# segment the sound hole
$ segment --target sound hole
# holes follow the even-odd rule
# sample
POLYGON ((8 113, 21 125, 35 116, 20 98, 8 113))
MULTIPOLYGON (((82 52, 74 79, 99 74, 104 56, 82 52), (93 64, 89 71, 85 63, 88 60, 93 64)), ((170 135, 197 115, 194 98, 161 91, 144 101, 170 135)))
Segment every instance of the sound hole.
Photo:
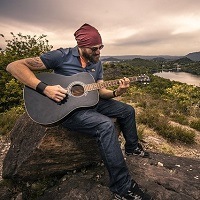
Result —
POLYGON ((73 85, 71 88, 71 94, 74 96, 82 96, 84 94, 84 90, 83 86, 76 84, 77 85, 73 85))

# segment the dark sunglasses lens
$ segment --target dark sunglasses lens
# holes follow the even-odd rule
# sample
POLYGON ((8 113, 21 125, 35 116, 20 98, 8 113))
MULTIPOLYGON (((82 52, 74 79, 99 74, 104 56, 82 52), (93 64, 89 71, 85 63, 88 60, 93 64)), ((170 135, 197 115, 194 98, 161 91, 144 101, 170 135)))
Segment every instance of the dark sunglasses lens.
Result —
POLYGON ((95 52, 95 51, 103 49, 104 45, 100 45, 102 46, 96 47, 91 48, 91 50, 95 52))
POLYGON ((104 45, 101 45, 99 48, 99 50, 103 49, 104 45))
POLYGON ((96 51, 100 48, 97 47, 94 47, 90 49, 95 52, 96 51))

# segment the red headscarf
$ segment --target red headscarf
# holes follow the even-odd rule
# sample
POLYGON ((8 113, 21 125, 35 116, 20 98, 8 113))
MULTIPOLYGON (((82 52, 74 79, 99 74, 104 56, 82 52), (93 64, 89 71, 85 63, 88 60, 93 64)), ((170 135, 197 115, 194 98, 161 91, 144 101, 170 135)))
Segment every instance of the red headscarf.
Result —
POLYGON ((81 26, 74 34, 76 40, 79 47, 88 47, 95 46, 101 44, 102 44, 102 40, 100 35, 97 29, 88 24, 85 24, 81 26))

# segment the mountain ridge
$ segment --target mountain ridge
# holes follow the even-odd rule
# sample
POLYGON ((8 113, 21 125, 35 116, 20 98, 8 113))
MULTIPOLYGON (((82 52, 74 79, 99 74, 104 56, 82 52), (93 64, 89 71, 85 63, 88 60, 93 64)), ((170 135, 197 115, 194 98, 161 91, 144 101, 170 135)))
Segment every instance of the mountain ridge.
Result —
POLYGON ((143 55, 129 55, 113 56, 101 56, 101 60, 104 61, 114 61, 129 60, 137 58, 145 59, 150 60, 157 59, 161 58, 162 60, 166 59, 164 60, 177 60, 183 58, 187 58, 193 61, 200 61, 200 52, 192 52, 190 53, 189 53, 184 56, 179 56, 163 55, 153 55, 151 56, 147 55, 149 56, 143 55))
POLYGON ((193 52, 186 55, 186 57, 194 61, 200 61, 200 51, 198 52, 193 52))

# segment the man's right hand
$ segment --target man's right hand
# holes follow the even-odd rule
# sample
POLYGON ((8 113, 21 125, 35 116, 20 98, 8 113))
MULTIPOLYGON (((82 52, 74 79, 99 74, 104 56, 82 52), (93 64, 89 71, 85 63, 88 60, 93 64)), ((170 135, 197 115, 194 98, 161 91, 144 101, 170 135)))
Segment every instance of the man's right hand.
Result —
POLYGON ((43 92, 45 95, 57 102, 59 102, 63 100, 67 95, 67 90, 62 87, 59 85, 50 86, 48 85, 43 92))

